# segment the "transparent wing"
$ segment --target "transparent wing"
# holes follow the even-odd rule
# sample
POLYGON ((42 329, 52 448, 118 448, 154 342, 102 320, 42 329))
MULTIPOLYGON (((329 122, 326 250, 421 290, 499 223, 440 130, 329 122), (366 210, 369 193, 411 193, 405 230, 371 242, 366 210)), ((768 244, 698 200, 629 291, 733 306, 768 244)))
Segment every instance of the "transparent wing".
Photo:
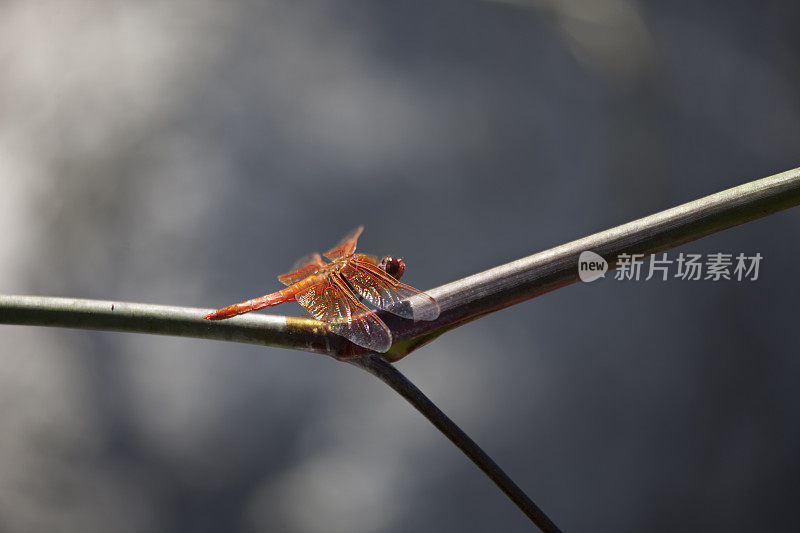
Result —
POLYGON ((440 310, 436 301, 426 294, 400 282, 375 265, 353 258, 340 271, 342 275, 358 294, 377 307, 402 317, 415 320, 434 320, 439 316, 440 310))
POLYGON ((289 286, 302 280, 309 276, 314 274, 325 264, 321 258, 319 253, 315 252, 299 259, 292 268, 292 270, 284 274, 278 276, 278 280, 285 285, 289 286))
POLYGON ((328 323, 332 331, 358 345, 371 350, 382 353, 387 352, 392 343, 391 333, 388 328, 375 313, 362 304, 341 279, 332 274, 323 281, 296 295, 296 300, 309 311, 311 315, 317 319, 328 323))
POLYGON ((358 239, 363 230, 363 226, 359 226, 359 227, 351 231, 348 235, 343 238, 341 242, 334 247, 323 254, 327 258, 332 261, 350 255, 355 251, 357 242, 358 239))

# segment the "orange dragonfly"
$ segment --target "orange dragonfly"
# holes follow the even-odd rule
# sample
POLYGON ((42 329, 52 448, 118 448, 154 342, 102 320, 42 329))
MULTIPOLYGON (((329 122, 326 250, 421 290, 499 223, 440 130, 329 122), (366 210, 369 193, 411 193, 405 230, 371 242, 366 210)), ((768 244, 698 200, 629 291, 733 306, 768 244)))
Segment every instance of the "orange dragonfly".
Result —
POLYGON ((407 319, 431 321, 438 317, 440 310, 436 301, 430 296, 398 281, 406 269, 402 259, 387 255, 380 262, 376 256, 355 252, 357 241, 364 228, 360 226, 351 232, 336 246, 323 254, 331 263, 325 263, 317 252, 299 260, 290 272, 278 276, 279 281, 288 287, 280 291, 223 308, 204 316, 208 320, 220 320, 267 307, 295 301, 307 309, 314 318, 326 322, 332 331, 365 348, 382 353, 388 351, 392 343, 391 331, 375 312, 364 305, 361 300, 366 300, 378 308, 407 319))

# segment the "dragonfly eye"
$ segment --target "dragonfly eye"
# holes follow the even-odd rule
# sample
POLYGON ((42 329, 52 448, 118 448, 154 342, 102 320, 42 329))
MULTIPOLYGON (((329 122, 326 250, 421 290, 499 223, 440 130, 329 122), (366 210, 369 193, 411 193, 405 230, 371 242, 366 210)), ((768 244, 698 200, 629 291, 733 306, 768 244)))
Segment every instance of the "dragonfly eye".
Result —
POLYGON ((388 255, 383 257, 380 266, 383 270, 394 278, 399 280, 402 276, 404 272, 405 268, 405 264, 401 258, 397 258, 388 255))

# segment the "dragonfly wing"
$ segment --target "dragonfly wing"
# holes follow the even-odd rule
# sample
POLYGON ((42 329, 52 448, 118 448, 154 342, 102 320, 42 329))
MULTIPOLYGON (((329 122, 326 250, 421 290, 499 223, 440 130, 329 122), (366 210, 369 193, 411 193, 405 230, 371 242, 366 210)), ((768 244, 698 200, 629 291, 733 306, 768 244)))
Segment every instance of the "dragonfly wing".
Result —
POLYGON ((326 322, 333 332, 348 339, 355 344, 376 352, 384 353, 389 349, 392 343, 392 336, 388 328, 375 313, 362 304, 341 279, 335 274, 331 274, 323 281, 297 294, 296 299, 304 307, 317 319, 326 322))
POLYGON ((426 294, 400 282, 377 266, 367 262, 352 259, 341 270, 342 275, 358 294, 377 307, 391 313, 408 319, 429 321, 438 318, 440 311, 438 304, 434 299, 426 294))
POLYGON ((350 255, 355 251, 357 242, 358 239, 363 230, 363 226, 360 226, 353 230, 343 238, 341 242, 334 247, 323 254, 327 258, 332 261, 350 255))
POLYGON ((278 276, 278 280, 285 285, 292 285, 314 274, 325 264, 319 253, 315 252, 299 259, 292 268, 290 272, 278 276))

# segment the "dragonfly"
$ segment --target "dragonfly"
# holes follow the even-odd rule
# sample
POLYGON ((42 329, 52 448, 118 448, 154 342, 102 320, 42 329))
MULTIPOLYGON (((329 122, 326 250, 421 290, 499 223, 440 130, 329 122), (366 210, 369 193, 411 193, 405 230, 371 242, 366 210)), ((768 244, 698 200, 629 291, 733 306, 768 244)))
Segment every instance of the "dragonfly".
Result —
POLYGON ((311 316, 328 324, 331 331, 362 347, 381 353, 388 351, 392 343, 392 336, 388 327, 375 312, 363 304, 364 299, 377 308, 407 319, 418 321, 433 321, 440 315, 439 303, 429 295, 399 281, 406 267, 402 259, 388 255, 379 260, 377 256, 355 252, 358 239, 364 228, 360 225, 344 237, 340 243, 323 254, 331 262, 325 262, 319 253, 312 253, 298 260, 291 271, 277 277, 287 287, 279 291, 219 309, 204 316, 205 320, 220 320, 275 305, 295 301, 308 310, 311 316))

